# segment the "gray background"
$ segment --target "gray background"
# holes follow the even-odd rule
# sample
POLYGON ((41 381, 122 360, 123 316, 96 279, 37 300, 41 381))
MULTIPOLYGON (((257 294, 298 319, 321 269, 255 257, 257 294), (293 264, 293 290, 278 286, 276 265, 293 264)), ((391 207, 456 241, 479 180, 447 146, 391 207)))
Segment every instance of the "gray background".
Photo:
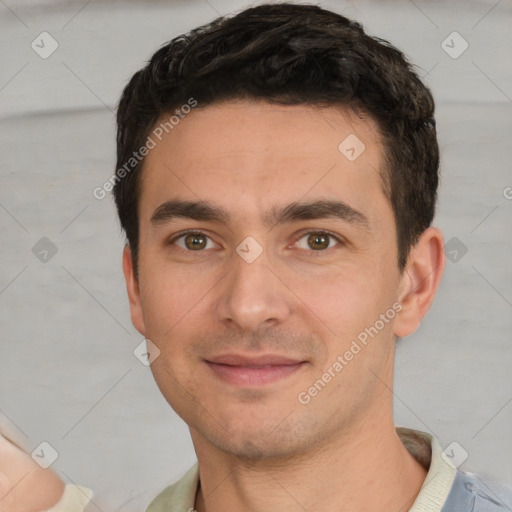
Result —
MULTIPOLYGON (((58 1, 0 0, 1 38, 0 112, 2 119, 0 158, 0 222, 1 230, 0 301, 1 336, 0 355, 0 419, 30 450, 47 440, 60 454, 53 467, 65 481, 85 485, 95 490, 93 510, 139 511, 162 488, 178 478, 196 460, 186 427, 162 398, 149 370, 131 353, 143 339, 131 325, 121 266, 122 239, 111 199, 96 200, 91 192, 112 174, 115 162, 114 117, 116 103, 126 82, 165 41, 198 25, 253 4, 236 0, 152 1, 58 1), (46 30, 60 45, 48 59, 41 58, 30 46, 46 30), (51 240, 58 252, 37 256, 43 236, 51 240)), ((399 342, 396 373, 395 423, 434 433, 444 448, 455 440, 470 454, 461 468, 512 482, 511 269, 512 242, 510 232, 512 186, 510 134, 512 130, 512 76, 510 63, 512 4, 505 0, 441 2, 399 1, 319 2, 324 6, 361 21, 368 32, 387 39, 405 52, 435 93, 442 160, 442 179, 436 223, 444 232, 450 258, 435 304, 416 333, 399 342), (450 56, 441 45, 454 30, 470 45, 457 59, 450 56)), ((447 39, 453 53, 461 49, 462 39, 447 39)))

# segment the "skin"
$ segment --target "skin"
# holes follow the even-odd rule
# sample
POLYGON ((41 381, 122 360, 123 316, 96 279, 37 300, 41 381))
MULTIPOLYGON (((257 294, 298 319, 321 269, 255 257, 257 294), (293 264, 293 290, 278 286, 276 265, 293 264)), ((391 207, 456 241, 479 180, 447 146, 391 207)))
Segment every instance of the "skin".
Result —
POLYGON ((50 469, 43 469, 27 454, 0 434, 0 459, 1 463, 0 474, 0 512, 38 512, 50 508, 60 500, 64 493, 65 483, 50 469))
POLYGON ((416 329, 432 303, 444 269, 443 236, 437 228, 428 228, 410 253, 405 271, 399 272, 395 222, 390 204, 383 191, 380 173, 384 155, 378 127, 370 117, 362 119, 346 108, 274 105, 255 101, 230 101, 192 110, 146 157, 139 206, 139 275, 135 276, 129 246, 124 249, 123 264, 133 323, 136 329, 159 348, 160 354, 151 365, 156 382, 167 401, 189 426, 199 463, 201 485, 194 504, 198 511, 338 510, 346 503, 351 511, 409 510, 427 474, 403 446, 395 431, 392 408, 393 367, 396 336, 405 337, 416 329), (223 354, 278 354, 305 362, 297 372, 267 386, 235 385, 218 377, 204 361, 223 354), (367 217, 367 227, 335 218, 302 220, 269 226, 262 221, 269 208, 320 199, 341 200, 367 217), (306 406, 298 402, 298 394, 309 389, 348 348, 359 333, 372 326, 397 300, 403 308, 306 406), (150 222, 155 209, 169 199, 207 200, 229 212, 228 222, 175 218, 167 222, 150 222), (365 151, 354 161, 349 161, 337 147, 351 133, 365 143, 365 151), (264 251, 249 264, 235 250, 248 235, 254 238, 264 251), (203 232, 207 245, 199 251, 174 238, 187 228, 203 232), (320 249, 308 236, 326 230, 335 235, 320 249))

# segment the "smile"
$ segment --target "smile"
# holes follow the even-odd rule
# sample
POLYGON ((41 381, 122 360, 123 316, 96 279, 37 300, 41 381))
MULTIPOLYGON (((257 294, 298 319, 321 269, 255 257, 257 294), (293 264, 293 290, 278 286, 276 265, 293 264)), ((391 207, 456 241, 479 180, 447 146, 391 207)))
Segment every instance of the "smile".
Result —
POLYGON ((270 355, 257 357, 248 357, 233 355, 228 355, 205 360, 209 368, 214 372, 216 376, 229 383, 239 386, 259 386, 279 381, 291 375, 299 370, 306 362, 274 355, 270 355))

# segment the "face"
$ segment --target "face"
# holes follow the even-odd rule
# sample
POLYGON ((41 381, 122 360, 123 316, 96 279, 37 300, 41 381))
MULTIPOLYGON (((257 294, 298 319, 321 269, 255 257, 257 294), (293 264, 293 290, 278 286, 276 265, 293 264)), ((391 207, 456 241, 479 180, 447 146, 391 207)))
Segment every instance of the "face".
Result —
POLYGON ((134 326, 161 351, 151 366, 157 384, 170 405, 188 423, 194 440, 242 457, 272 457, 301 453, 343 432, 355 431, 371 417, 373 422, 391 412, 391 388, 395 337, 402 313, 398 302, 409 282, 398 269, 395 224, 391 206, 383 191, 379 171, 384 160, 377 126, 370 118, 361 119, 349 110, 303 106, 277 106, 262 102, 232 101, 196 109, 178 123, 147 156, 141 182, 140 211, 139 278, 135 280, 129 250, 125 249, 124 264, 134 326))

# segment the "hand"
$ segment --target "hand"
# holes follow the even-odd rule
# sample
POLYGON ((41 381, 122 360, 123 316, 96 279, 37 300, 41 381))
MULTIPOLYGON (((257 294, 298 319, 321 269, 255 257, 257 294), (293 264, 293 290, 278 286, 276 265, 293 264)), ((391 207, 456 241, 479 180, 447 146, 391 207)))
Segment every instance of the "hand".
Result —
POLYGON ((52 507, 60 500, 64 492, 65 484, 51 469, 43 469, 26 453, 0 434, 0 512, 40 512, 52 507))

